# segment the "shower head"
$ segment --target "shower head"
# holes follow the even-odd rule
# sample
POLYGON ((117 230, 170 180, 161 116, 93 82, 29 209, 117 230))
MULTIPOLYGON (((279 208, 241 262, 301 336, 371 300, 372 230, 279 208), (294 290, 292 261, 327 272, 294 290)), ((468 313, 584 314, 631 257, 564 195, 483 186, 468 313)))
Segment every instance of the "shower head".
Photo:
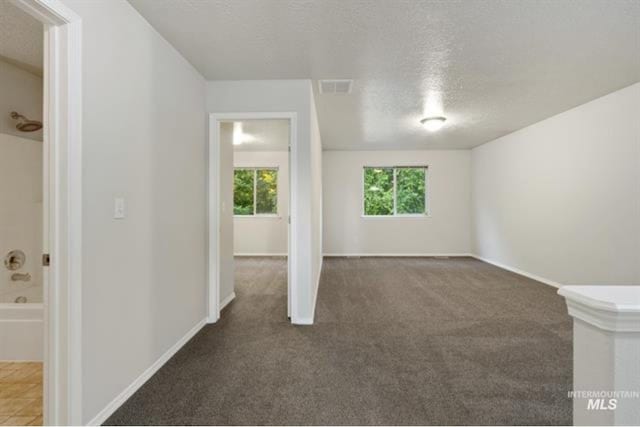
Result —
POLYGON ((43 125, 40 121, 30 120, 24 116, 14 111, 10 113, 11 118, 18 121, 15 128, 22 132, 33 132, 41 129, 43 125))

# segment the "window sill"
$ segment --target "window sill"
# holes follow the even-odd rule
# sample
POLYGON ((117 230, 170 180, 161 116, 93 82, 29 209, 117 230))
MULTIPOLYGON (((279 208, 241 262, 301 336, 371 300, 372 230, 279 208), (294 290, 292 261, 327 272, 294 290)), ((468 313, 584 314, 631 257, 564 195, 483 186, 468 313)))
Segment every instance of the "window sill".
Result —
POLYGON ((367 215, 361 214, 361 218, 369 220, 370 219, 376 220, 385 219, 410 219, 414 220, 419 219, 428 219, 433 216, 429 214, 417 215, 367 215))
POLYGON ((283 217, 279 215, 271 215, 265 214, 263 215, 234 215, 234 219, 280 219, 283 217))

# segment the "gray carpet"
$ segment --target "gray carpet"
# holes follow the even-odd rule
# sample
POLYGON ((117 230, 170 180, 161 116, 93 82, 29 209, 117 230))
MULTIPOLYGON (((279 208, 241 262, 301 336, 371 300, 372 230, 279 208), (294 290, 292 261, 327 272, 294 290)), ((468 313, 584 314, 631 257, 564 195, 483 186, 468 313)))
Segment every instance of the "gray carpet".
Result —
POLYGON ((325 259, 316 311, 316 325, 300 327, 292 326, 286 320, 286 261, 282 259, 237 259, 236 299, 223 313, 221 321, 202 330, 108 420, 106 424, 190 424, 363 425, 466 424, 571 425, 571 401, 566 397, 572 382, 572 352, 571 323, 563 301, 551 287, 470 258, 446 259, 412 258, 325 259))

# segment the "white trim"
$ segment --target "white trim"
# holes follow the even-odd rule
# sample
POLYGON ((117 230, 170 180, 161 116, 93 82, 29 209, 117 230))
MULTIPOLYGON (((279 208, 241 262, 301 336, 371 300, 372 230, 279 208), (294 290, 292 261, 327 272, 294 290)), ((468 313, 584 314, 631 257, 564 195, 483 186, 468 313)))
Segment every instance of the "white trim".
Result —
MULTIPOLYGON (((209 159, 208 168, 209 172, 207 194, 209 199, 208 208, 208 256, 209 260, 208 271, 208 323, 215 323, 220 317, 220 270, 219 266, 220 242, 219 236, 220 224, 219 175, 220 171, 219 154, 220 122, 243 120, 288 119, 290 124, 289 159, 290 164, 289 171, 289 202, 288 251, 288 313, 292 319, 296 318, 298 313, 297 284, 297 208, 296 208, 298 188, 297 173, 297 112, 256 112, 254 113, 210 113, 209 118, 209 159)), ((249 216, 253 218, 260 218, 260 216, 249 216)))
MULTIPOLYGON (((43 319, 0 319, 0 323, 43 323, 43 319)), ((24 360, 19 360, 22 361, 24 360)))
POLYGON ((230 303, 234 300, 236 296, 235 292, 233 292, 225 298, 220 304, 220 310, 222 310, 230 303))
MULTIPOLYGON (((397 196, 397 170, 394 166, 392 170, 393 178, 393 216, 397 216, 397 203, 398 205, 397 196)), ((363 187, 363 195, 365 191, 366 191, 363 187)), ((363 212, 364 216, 365 215, 367 214, 363 212)), ((364 170, 363 168, 363 174, 364 172, 365 168, 364 170)), ((425 188, 425 193, 426 191, 426 186, 425 188)), ((363 206, 364 204, 364 200, 363 201, 363 206)), ((364 199, 364 195, 363 198, 364 199)))
POLYGON ((36 302, 28 303, 6 303, 2 302, 4 303, 0 303, 0 310, 5 309, 14 309, 19 311, 22 310, 27 310, 42 309, 43 307, 43 303, 34 303, 36 302))
MULTIPOLYGON (((640 285, 572 285, 570 286, 563 286, 558 292, 559 295, 572 299, 585 305, 603 311, 640 314, 640 285)), ((637 325, 640 332, 640 321, 637 325)))
POLYGON ((559 288, 566 285, 533 274, 517 268, 511 267, 506 265, 480 256, 475 254, 471 254, 472 257, 479 260, 517 274, 554 287, 559 288))
POLYGON ((43 276, 44 296, 44 387, 44 425, 59 424, 63 425, 82 424, 82 348, 81 343, 82 323, 81 306, 82 226, 82 155, 81 151, 82 93, 82 65, 81 61, 82 23, 80 17, 58 0, 11 0, 15 5, 44 24, 44 89, 43 118, 44 125, 43 162, 43 250, 51 256, 50 266, 45 268, 43 276))
POLYGON ((576 319, 587 323, 605 331, 618 332, 640 332, 640 286, 625 286, 601 285, 599 286, 565 286, 558 290, 558 294, 565 297, 569 315, 576 319))
POLYGON ((204 327, 206 323, 206 319, 202 319, 181 338, 163 354, 137 378, 92 419, 86 425, 97 426, 103 423, 128 399, 142 386, 179 350, 204 327))
POLYGON ((325 257, 475 257, 469 253, 326 253, 322 255, 325 257))
POLYGON ((61 26, 79 20, 79 17, 70 9, 58 0, 9 0, 15 5, 36 19, 46 25, 57 26, 61 26))
POLYGON ((428 219, 433 216, 429 214, 407 214, 385 215, 366 215, 362 214, 359 216, 363 219, 420 219, 428 219))
POLYGON ((315 292, 313 301, 312 312, 312 317, 312 324, 315 318, 315 312, 319 290, 321 278, 324 257, 320 257, 320 261, 318 273, 315 284, 316 284, 315 288, 315 292))
POLYGON ((207 323, 214 323, 219 319, 220 309, 219 280, 220 280, 219 269, 219 262, 220 244, 219 240, 220 220, 219 216, 220 208, 219 162, 220 154, 219 146, 220 128, 220 120, 212 115, 210 115, 209 130, 209 146, 208 181, 207 191, 208 205, 208 229, 209 233, 208 244, 208 314, 207 323))
POLYGON ((282 216, 278 214, 262 214, 242 215, 238 215, 234 214, 233 217, 235 219, 272 219, 270 220, 282 219, 282 216))
POLYGON ((299 259, 297 251, 297 217, 297 213, 298 209, 297 204, 299 188, 298 187, 298 142, 297 113, 292 113, 289 120, 290 124, 290 138, 288 146, 288 177, 289 175, 288 207, 289 211, 287 215, 287 230, 288 234, 287 245, 287 313, 288 319, 293 319, 298 312, 297 292, 298 288, 298 265, 299 259), (295 305, 292 301, 296 301, 295 305))
POLYGON ((286 257, 289 255, 286 253, 234 253, 234 257, 286 257))
POLYGON ((317 304, 317 300, 320 284, 323 262, 324 257, 321 257, 320 262, 318 273, 315 283, 315 291, 313 301, 311 317, 307 318, 297 318, 293 324, 304 326, 310 325, 314 324, 316 304, 317 304))
MULTIPOLYGON (((265 164, 264 163, 253 167, 254 162, 243 162, 241 163, 252 164, 248 166, 234 165, 234 170, 238 169, 251 170, 257 169, 260 170, 266 169, 269 170, 279 170, 281 166, 277 163, 265 164)), ((277 151, 267 152, 270 153, 274 152, 277 153, 287 153, 286 149, 277 151)), ((245 152, 239 152, 242 153, 249 153, 249 151, 245 152)), ((261 151, 260 153, 265 153, 265 151, 261 151)), ((238 151, 234 151, 234 153, 238 153, 238 151)))
POLYGON ((640 314, 638 311, 632 312, 623 312, 600 309, 566 295, 563 295, 560 291, 571 286, 567 286, 560 289, 559 293, 565 297, 568 311, 568 314, 576 320, 582 321, 605 331, 616 332, 631 332, 636 333, 640 332, 640 314))

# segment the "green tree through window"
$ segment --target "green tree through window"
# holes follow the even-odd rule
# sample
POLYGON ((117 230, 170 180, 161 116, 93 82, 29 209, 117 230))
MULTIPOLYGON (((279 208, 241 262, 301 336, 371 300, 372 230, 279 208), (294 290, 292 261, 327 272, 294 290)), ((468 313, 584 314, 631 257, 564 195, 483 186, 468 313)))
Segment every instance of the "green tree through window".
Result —
POLYGON ((277 214, 277 171, 272 169, 268 170, 257 170, 256 197, 256 214, 277 214))
POLYGON ((236 169, 234 172, 234 215, 253 215, 254 211, 253 207, 254 195, 254 170, 248 169, 236 169))
POLYGON ((234 215, 277 215, 277 169, 269 168, 239 168, 234 170, 234 215))
POLYGON ((365 188, 364 197, 364 203, 365 215, 393 215, 393 168, 365 168, 364 175, 365 188))
POLYGON ((364 167, 364 214, 370 216, 415 215, 426 215, 426 167, 364 167))
POLYGON ((397 203, 396 214, 425 214, 425 168, 396 168, 396 183, 397 203))

